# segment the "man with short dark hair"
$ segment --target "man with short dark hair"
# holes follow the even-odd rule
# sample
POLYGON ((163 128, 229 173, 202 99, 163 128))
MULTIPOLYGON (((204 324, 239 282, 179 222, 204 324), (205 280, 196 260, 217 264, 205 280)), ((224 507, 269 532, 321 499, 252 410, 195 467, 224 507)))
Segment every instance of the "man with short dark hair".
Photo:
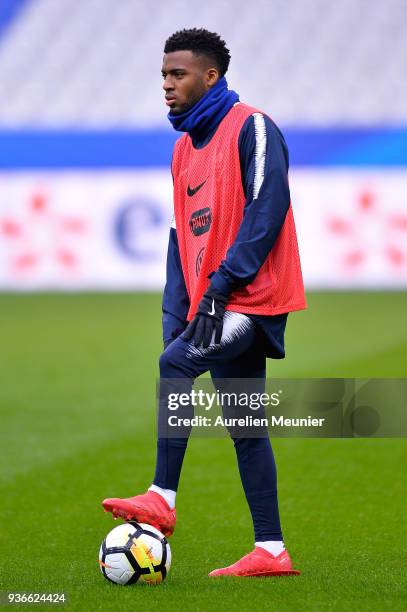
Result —
MULTIPOLYGON (((284 335, 288 313, 306 307, 295 228, 288 183, 288 152, 283 136, 271 119, 260 111, 240 102, 237 94, 229 89, 224 76, 229 66, 230 55, 225 43, 217 34, 196 28, 177 32, 166 41, 162 70, 166 103, 170 109, 168 117, 174 128, 185 133, 175 145, 172 163, 174 186, 174 224, 170 231, 167 265, 167 280, 163 298, 163 335, 165 349, 160 358, 161 381, 177 379, 190 382, 208 370, 215 382, 224 379, 253 379, 265 383, 266 357, 284 359, 284 335)), ((267 435, 260 437, 233 437, 241 479, 253 520, 255 539, 255 549, 232 565, 212 572, 210 576, 264 576, 296 574, 283 543, 278 509, 276 471, 272 449, 267 435)), ((175 528, 175 499, 188 437, 169 437, 158 434, 156 476, 147 493, 126 499, 114 498, 105 500, 102 505, 115 516, 151 524, 170 536, 175 528)), ((160 402, 160 416, 167 418, 168 405, 160 402)))

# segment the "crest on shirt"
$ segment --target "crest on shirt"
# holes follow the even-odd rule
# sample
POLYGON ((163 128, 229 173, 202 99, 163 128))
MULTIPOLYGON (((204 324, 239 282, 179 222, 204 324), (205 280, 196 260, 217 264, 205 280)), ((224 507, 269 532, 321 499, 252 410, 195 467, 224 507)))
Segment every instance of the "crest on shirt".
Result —
POLYGON ((198 278, 200 271, 201 267, 204 253, 205 249, 205 247, 202 247, 199 251, 196 259, 195 266, 196 275, 198 278))

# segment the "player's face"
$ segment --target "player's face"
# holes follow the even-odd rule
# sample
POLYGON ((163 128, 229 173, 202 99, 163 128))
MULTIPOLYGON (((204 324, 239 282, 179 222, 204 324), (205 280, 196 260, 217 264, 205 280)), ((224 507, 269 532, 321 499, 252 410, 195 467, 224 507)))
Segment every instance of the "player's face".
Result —
POLYGON ((164 79, 163 88, 165 92, 165 97, 166 103, 172 114, 180 114, 186 111, 198 101, 214 83, 218 80, 219 76, 217 69, 209 66, 208 61, 205 57, 194 55, 191 51, 185 50, 165 54, 163 59, 162 74, 164 79))

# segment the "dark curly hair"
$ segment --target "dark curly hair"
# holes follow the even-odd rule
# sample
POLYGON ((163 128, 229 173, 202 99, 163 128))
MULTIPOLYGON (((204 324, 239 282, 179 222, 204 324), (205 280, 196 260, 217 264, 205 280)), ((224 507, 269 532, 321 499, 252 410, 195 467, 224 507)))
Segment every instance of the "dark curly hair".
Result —
POLYGON ((193 28, 191 29, 185 29, 177 31, 166 40, 164 48, 164 53, 169 53, 182 50, 189 50, 198 55, 204 55, 214 61, 220 73, 221 78, 227 71, 231 56, 224 40, 217 34, 202 28, 193 28))

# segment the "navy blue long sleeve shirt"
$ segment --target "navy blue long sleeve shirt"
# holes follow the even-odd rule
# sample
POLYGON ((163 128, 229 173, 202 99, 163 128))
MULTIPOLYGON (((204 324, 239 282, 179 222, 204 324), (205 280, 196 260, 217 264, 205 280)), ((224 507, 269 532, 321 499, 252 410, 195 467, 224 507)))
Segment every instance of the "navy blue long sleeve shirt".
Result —
MULTIPOLYGON (((287 147, 283 135, 271 119, 264 115, 266 142, 266 148, 263 183, 255 198, 253 194, 255 169, 256 133, 252 114, 245 122, 239 135, 238 144, 243 187, 246 200, 242 222, 235 240, 218 269, 211 277, 211 284, 221 292, 228 295, 236 289, 252 282, 274 244, 284 222, 290 203, 290 195, 288 181, 289 160, 287 147)), ((189 299, 183 275, 175 227, 170 229, 170 233, 167 258, 167 278, 163 296, 163 337, 165 346, 182 332, 187 324, 186 318, 189 307, 189 299)), ((257 315, 249 315, 255 321, 259 331, 259 340, 263 345, 266 355, 275 358, 285 357, 284 344, 284 334, 288 313, 273 316, 257 315)), ((217 126, 207 134, 191 135, 194 148, 202 148, 208 143, 216 131, 217 126)))

